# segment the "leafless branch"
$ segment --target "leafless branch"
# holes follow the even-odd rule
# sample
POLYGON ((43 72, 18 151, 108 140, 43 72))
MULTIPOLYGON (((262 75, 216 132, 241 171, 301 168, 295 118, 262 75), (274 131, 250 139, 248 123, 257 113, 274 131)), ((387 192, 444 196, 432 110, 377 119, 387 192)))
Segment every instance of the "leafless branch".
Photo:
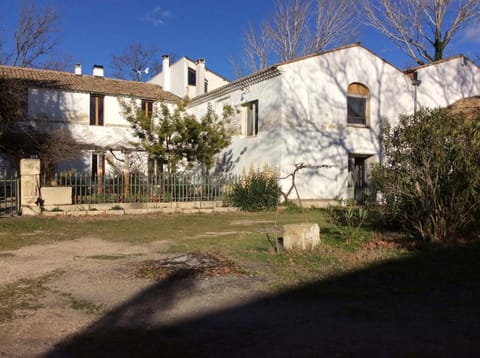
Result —
POLYGON ((114 71, 113 76, 116 78, 133 80, 138 81, 146 81, 153 75, 157 73, 161 70, 161 64, 158 59, 159 57, 159 49, 154 46, 146 47, 142 44, 138 42, 135 42, 128 45, 121 55, 113 55, 111 65, 114 71))
POLYGON ((475 0, 362 0, 360 10, 365 14, 367 23, 382 33, 397 45, 401 50, 418 64, 422 64, 442 59, 445 48, 452 40, 456 33, 471 21, 480 16, 480 0, 475 0))
POLYGON ((351 0, 277 0, 272 17, 261 25, 258 30, 251 24, 244 33, 245 62, 250 71, 261 69, 267 67, 269 61, 285 61, 312 53, 318 52, 329 46, 338 45, 351 40, 357 34, 358 24, 356 20, 356 9, 351 0))
POLYGON ((40 14, 36 9, 33 4, 22 8, 19 15, 19 22, 14 36, 15 42, 15 50, 12 56, 13 60, 11 65, 22 67, 33 67, 39 59, 45 56, 51 55, 56 45, 56 40, 54 35, 58 32, 58 18, 54 9, 46 7, 40 14))

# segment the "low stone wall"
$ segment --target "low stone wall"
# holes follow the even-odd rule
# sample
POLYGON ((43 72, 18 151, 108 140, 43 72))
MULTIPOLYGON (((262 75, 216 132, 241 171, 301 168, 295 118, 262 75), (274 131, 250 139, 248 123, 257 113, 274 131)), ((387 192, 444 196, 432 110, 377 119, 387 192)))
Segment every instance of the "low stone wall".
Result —
POLYGON ((123 215, 154 214, 161 213, 165 214, 180 213, 188 214, 199 213, 230 212, 237 211, 237 208, 223 206, 223 202, 219 201, 209 201, 207 202, 200 201, 196 202, 178 202, 156 203, 121 203, 99 204, 69 205, 46 205, 41 215, 46 216, 91 216, 114 215, 123 215))

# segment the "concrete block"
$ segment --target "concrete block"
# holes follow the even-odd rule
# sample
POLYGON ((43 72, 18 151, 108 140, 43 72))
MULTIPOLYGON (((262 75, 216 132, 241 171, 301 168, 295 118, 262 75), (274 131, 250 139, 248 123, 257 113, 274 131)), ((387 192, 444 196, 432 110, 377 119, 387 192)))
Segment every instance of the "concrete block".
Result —
POLYGON ((147 214, 155 214, 162 213, 164 212, 164 208, 160 207, 156 208, 151 208, 147 209, 147 214))
POLYGON ((163 208, 162 213, 169 214, 173 214, 178 212, 177 209, 173 208, 163 208))
POLYGON ((44 216, 49 217, 64 216, 65 214, 65 212, 63 211, 43 211, 41 215, 44 216))
POLYGON ((42 187, 40 190, 41 194, 41 198, 43 199, 45 205, 67 205, 72 204, 72 187, 42 187))
POLYGON ((311 250, 315 247, 320 243, 320 230, 318 224, 300 223, 302 224, 288 224, 283 226, 283 244, 284 248, 288 251, 297 250, 311 250))
POLYGON ((123 215, 125 214, 125 210, 121 209, 117 210, 106 210, 106 214, 109 215, 123 215))
POLYGON ((223 213, 225 213, 239 211, 239 209, 238 208, 230 207, 215 207, 214 210, 214 212, 223 213))
POLYGON ((132 215, 147 214, 149 213, 149 209, 125 209, 125 215, 132 215))
POLYGON ((85 216, 87 215, 87 211, 85 210, 83 211, 67 211, 66 214, 68 216, 85 216))
POLYGON ((106 211, 104 210, 88 210, 87 212, 87 216, 101 216, 106 215, 106 211))

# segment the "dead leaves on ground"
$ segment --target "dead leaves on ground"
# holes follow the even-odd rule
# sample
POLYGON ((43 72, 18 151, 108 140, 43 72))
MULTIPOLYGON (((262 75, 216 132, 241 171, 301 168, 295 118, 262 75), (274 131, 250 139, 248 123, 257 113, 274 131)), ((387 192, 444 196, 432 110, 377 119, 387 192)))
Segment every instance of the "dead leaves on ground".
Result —
POLYGON ((248 274, 248 271, 233 261, 224 257, 217 253, 197 252, 191 252, 174 256, 170 256, 164 259, 158 260, 148 260, 142 262, 136 272, 136 276, 149 279, 162 279, 174 276, 178 278, 189 277, 201 274, 211 276, 240 275, 248 274))

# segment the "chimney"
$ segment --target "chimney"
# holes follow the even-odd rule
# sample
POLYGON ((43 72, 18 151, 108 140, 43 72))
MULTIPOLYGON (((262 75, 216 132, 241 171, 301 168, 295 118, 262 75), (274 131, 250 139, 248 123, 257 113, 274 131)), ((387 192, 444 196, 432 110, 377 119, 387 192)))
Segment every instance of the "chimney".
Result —
POLYGON ((75 64, 75 74, 78 75, 82 75, 82 68, 81 64, 75 64))
POLYGON ((93 76, 98 77, 104 77, 104 67, 101 65, 94 65, 93 68, 93 76))
POLYGON ((197 96, 201 95, 205 93, 205 59, 201 58, 196 61, 196 94, 197 96))
POLYGON ((162 58, 162 63, 163 81, 162 86, 165 91, 169 91, 171 90, 170 85, 170 70, 169 55, 163 55, 162 58))

